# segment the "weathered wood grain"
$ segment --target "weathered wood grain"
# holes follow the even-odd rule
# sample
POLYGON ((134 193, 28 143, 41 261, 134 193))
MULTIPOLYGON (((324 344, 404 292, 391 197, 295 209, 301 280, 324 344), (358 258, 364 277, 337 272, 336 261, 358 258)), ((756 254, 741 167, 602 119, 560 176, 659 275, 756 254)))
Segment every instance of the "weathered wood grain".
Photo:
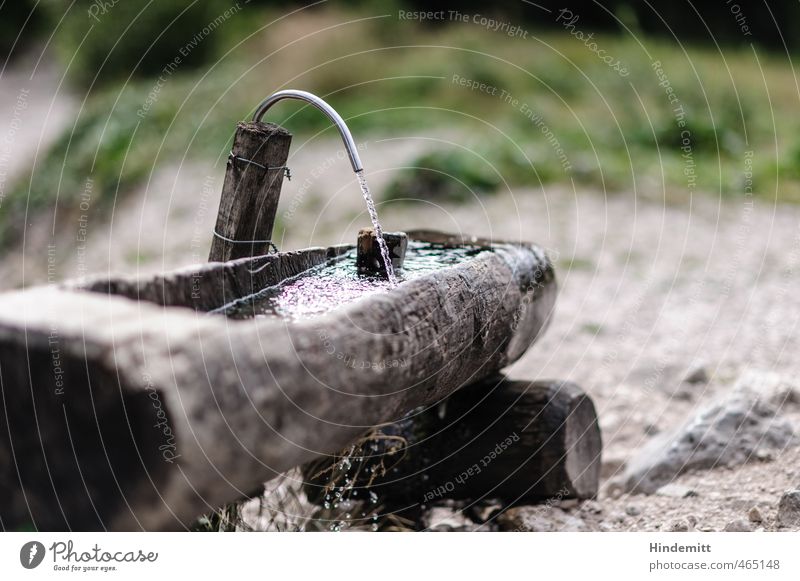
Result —
MULTIPOLYGON (((4 294, 0 303, 0 386, 3 408, 0 418, 0 518, 5 529, 34 526, 40 529, 178 529, 189 525, 198 515, 257 491, 264 481, 319 456, 336 452, 371 426, 396 421, 414 408, 436 403, 460 387, 490 375, 518 358, 545 328, 557 293, 552 268, 540 249, 526 245, 498 245, 468 261, 404 283, 387 293, 371 295, 315 320, 291 323, 275 318, 233 320, 203 312, 232 297, 228 290, 215 290, 198 302, 192 300, 188 270, 140 281, 105 280, 88 285, 91 290, 42 288, 4 294)), ((250 291, 260 267, 273 272, 265 277, 282 277, 341 251, 334 247, 206 266, 204 285, 227 285, 231 293, 250 291)))
MULTIPOLYGON (((598 492, 602 443, 595 410, 590 398, 575 384, 558 381, 513 381, 501 376, 493 376, 457 391, 437 405, 415 410, 399 422, 379 428, 383 438, 375 438, 362 448, 354 473, 345 475, 361 499, 373 492, 384 507, 406 509, 447 499, 475 501, 494 499, 505 505, 569 498, 593 498, 598 492)), ((335 456, 317 460, 303 467, 304 487, 309 498, 321 504, 332 485, 342 485, 336 477, 344 471, 327 469, 339 459, 335 456)))
POLYGON ((214 236, 208 261, 225 261, 264 254, 270 250, 266 243, 245 243, 249 241, 271 240, 278 203, 292 136, 288 131, 272 123, 240 122, 237 126, 232 149, 227 165, 216 225, 216 230, 222 237, 214 236))

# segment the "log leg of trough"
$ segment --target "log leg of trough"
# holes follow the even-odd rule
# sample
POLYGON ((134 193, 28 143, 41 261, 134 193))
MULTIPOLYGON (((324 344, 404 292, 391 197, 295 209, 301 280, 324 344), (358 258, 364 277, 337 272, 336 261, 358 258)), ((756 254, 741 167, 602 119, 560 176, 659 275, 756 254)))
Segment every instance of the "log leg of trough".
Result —
POLYGON ((557 498, 593 498, 598 490, 601 451, 601 437, 594 406, 590 398, 575 384, 558 381, 513 381, 497 376, 463 388, 436 406, 415 411, 400 422, 383 426, 378 435, 347 460, 350 473, 343 473, 339 458, 324 458, 303 467, 306 493, 312 501, 322 503, 333 487, 341 486, 344 479, 350 478, 359 498, 379 498, 382 506, 392 509, 402 506, 407 510, 446 498, 473 501, 495 498, 508 505, 557 498))
POLYGON ((221 262, 268 253, 271 237, 292 136, 288 131, 274 124, 240 122, 237 127, 231 154, 228 160, 214 236, 208 260, 221 262))

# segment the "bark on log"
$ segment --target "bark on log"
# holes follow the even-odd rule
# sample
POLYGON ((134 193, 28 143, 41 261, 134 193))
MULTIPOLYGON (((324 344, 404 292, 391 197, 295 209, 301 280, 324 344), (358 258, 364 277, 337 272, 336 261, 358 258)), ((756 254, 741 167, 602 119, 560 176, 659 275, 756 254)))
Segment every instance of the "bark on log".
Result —
MULTIPOLYGON (((174 304, 191 295, 192 278, 186 271, 137 283, 108 280, 93 283, 93 291, 41 288, 4 294, 0 303, 0 524, 6 530, 33 525, 39 529, 177 529, 190 525, 198 515, 259 490, 262 483, 291 468, 339 450, 371 426, 396 421, 416 407, 435 403, 462 386, 488 375, 517 359, 542 331, 550 315, 556 294, 553 270, 541 251, 533 246, 499 245, 464 262, 400 284, 389 292, 371 295, 315 320, 289 323, 275 318, 232 320, 195 310, 165 307, 124 297, 153 296, 157 303, 174 304), (125 296, 107 295, 108 290, 124 292, 125 296)), ((341 252, 333 247, 209 265, 203 276, 249 292, 256 272, 273 269, 267 278, 301 270, 305 265, 341 252)), ((212 305, 231 296, 215 289, 208 298, 185 306, 212 305)))
POLYGON ((341 461, 336 457, 321 459, 304 466, 304 489, 312 501, 322 504, 330 490, 348 477, 359 498, 377 497, 383 506, 411 508, 443 499, 470 500, 498 499, 505 505, 569 498, 594 498, 598 490, 602 443, 596 413, 591 399, 576 385, 559 381, 514 381, 496 376, 461 389, 437 405, 414 411, 401 421, 381 428, 382 437, 365 442, 347 464, 353 467, 349 472, 328 469, 341 461), (406 443, 399 447, 398 438, 406 443))
POLYGON ((231 155, 228 160, 215 231, 220 235, 213 238, 208 261, 225 261, 264 254, 270 251, 267 243, 248 243, 248 241, 269 241, 271 237, 292 136, 287 130, 270 123, 240 122, 237 126, 231 155))

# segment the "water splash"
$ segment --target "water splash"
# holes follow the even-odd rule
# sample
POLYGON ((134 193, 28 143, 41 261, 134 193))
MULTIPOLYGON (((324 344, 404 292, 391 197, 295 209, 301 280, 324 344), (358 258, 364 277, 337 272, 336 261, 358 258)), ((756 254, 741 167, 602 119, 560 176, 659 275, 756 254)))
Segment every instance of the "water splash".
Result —
POLYGON ((382 228, 379 221, 373 198, 372 197, 363 170, 355 172, 363 195, 367 205, 368 210, 375 232, 389 282, 391 287, 397 286, 397 281, 388 248, 383 236, 382 228))

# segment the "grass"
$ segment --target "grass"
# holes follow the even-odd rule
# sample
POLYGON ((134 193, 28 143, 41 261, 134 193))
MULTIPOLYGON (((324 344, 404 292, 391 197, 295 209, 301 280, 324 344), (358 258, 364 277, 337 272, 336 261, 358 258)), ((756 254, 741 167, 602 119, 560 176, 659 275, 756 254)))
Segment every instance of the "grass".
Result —
MULTIPOLYGON (((225 160, 236 121, 247 117, 262 96, 286 86, 304 88, 327 97, 348 121, 356 137, 372 134, 395 135, 436 128, 463 136, 455 146, 438 145, 401 170, 384 195, 393 198, 424 196, 459 202, 509 186, 532 186, 561 181, 595 189, 682 200, 698 191, 726 197, 746 196, 750 170, 754 194, 772 200, 800 202, 800 139, 796 80, 787 61, 748 49, 737 50, 687 49, 660 41, 597 36, 597 43, 624 62, 631 74, 623 78, 569 34, 533 34, 525 40, 492 33, 474 25, 460 23, 434 29, 407 22, 323 9, 308 11, 274 22, 279 15, 264 10, 248 16, 246 29, 219 28, 218 41, 204 68, 179 68, 164 75, 113 81, 88 94, 74 122, 38 162, 31 176, 16 183, 0 216, 0 245, 17 240, 26 210, 34 215, 57 204, 66 216, 78 207, 87 178, 93 179, 93 203, 104 208, 148 180, 157 167, 187 158, 225 160), (658 60, 685 114, 685 128, 680 128, 667 94, 651 63, 658 60), (454 76, 496 88, 495 95, 454 82, 454 76), (691 166, 683 156, 681 130, 690 131, 691 166)), ((336 135, 319 113, 294 103, 285 103, 269 117, 297 133, 324 131, 336 135)))

